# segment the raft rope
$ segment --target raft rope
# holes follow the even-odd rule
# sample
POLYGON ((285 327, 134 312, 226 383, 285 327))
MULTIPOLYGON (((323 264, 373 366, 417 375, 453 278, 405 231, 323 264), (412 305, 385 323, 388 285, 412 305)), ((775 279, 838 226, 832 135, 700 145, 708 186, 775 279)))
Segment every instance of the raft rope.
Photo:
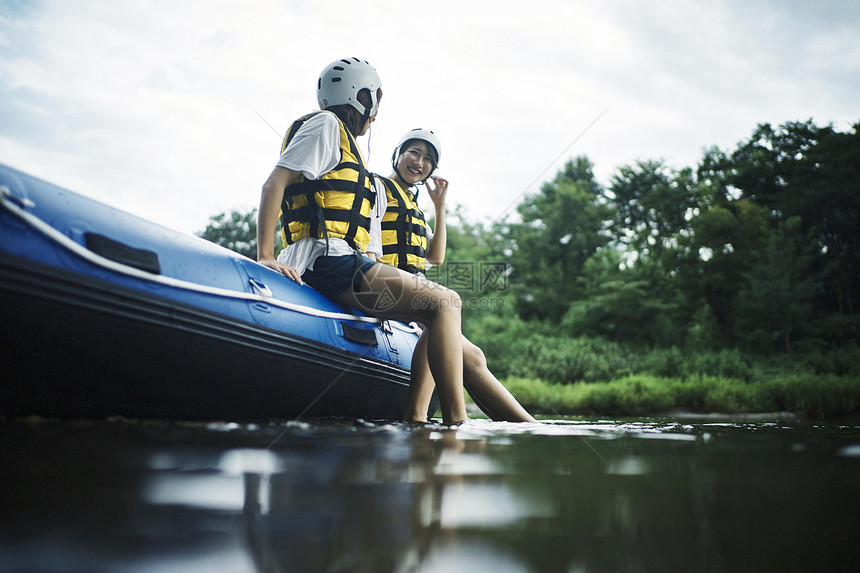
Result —
POLYGON ((421 329, 413 324, 405 325, 397 321, 384 320, 373 317, 326 311, 281 300, 273 297, 270 290, 252 278, 249 283, 258 293, 250 293, 200 284, 162 275, 155 275, 124 264, 113 261, 91 251, 26 210, 36 205, 28 199, 15 196, 7 186, 0 186, 0 206, 48 238, 70 251, 96 265, 127 276, 180 289, 216 296, 225 297, 253 302, 260 302, 302 314, 328 319, 354 321, 377 324, 411 333, 420 333, 421 329))

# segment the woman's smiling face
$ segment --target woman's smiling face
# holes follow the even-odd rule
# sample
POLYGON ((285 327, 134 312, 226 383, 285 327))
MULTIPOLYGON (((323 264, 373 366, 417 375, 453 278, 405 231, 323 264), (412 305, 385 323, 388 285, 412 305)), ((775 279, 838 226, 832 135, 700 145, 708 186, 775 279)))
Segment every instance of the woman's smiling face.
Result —
POLYGON ((397 171, 407 184, 414 185, 423 181, 429 176, 434 167, 434 161, 427 143, 419 140, 415 140, 407 143, 403 148, 397 162, 397 171))

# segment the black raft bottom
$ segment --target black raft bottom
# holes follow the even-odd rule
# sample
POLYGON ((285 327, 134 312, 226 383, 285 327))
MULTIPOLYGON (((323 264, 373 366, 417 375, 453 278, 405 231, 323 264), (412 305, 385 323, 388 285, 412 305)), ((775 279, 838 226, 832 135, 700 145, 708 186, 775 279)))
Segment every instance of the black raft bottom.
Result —
POLYGON ((0 253, 0 414, 69 417, 125 416, 129 417, 239 421, 325 417, 400 419, 408 396, 409 371, 397 366, 147 294, 68 271, 36 266, 33 262, 0 253))

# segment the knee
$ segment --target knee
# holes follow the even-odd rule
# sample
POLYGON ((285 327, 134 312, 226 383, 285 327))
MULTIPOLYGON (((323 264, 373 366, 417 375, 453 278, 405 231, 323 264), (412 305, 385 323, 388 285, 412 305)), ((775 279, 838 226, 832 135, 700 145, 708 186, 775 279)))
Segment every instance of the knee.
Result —
POLYGON ((462 306, 462 301, 458 293, 454 291, 448 291, 448 299, 450 308, 456 309, 456 313, 460 313, 462 306))
POLYGON ((471 371, 479 371, 487 368, 486 358, 482 350, 477 346, 464 340, 463 348, 464 368, 471 371))
POLYGON ((462 302, 459 294, 452 290, 447 289, 438 295, 436 307, 436 314, 449 313, 453 313, 460 314, 462 306, 462 302))

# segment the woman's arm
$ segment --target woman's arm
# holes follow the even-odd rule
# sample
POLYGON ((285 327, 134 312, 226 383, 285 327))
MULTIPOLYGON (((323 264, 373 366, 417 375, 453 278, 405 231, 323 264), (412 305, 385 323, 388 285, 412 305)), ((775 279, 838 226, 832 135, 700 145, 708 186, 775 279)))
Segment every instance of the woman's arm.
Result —
POLYGON ((257 258, 258 262, 281 273, 297 282, 302 283, 299 273, 293 268, 276 260, 274 252, 274 243, 278 217, 285 188, 297 180, 299 172, 276 166, 273 170, 264 184, 262 190, 257 225, 257 258))
POLYGON ((425 255, 427 262, 434 266, 440 266, 444 261, 447 243, 446 238, 445 201, 448 188, 448 181, 438 177, 430 177, 436 187, 431 187, 428 180, 427 185, 428 194, 434 204, 435 212, 435 227, 433 231, 433 236, 428 245, 427 251, 425 255))

